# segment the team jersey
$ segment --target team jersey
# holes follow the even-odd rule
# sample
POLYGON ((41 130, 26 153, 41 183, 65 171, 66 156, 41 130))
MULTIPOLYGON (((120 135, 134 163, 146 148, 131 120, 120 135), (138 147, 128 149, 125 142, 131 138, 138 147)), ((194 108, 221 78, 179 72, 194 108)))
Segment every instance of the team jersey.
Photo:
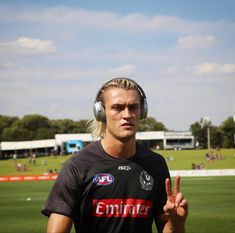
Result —
POLYGON ((119 159, 109 156, 103 149, 100 141, 96 141, 91 143, 77 154, 68 159, 62 168, 54 184, 47 200, 41 212, 49 217, 51 213, 61 214, 72 218, 77 233, 136 233, 134 232, 148 233, 152 233, 152 225, 154 217, 163 213, 163 207, 166 202, 165 179, 169 177, 169 172, 164 158, 160 155, 151 151, 137 143, 136 146, 136 154, 126 159, 119 159))

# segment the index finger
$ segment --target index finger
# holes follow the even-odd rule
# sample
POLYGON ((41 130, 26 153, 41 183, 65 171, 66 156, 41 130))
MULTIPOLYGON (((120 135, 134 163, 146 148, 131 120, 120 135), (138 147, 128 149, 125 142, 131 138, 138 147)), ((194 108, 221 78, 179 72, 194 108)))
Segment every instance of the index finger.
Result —
POLYGON ((174 184, 174 194, 178 194, 180 191, 180 176, 176 176, 174 184))

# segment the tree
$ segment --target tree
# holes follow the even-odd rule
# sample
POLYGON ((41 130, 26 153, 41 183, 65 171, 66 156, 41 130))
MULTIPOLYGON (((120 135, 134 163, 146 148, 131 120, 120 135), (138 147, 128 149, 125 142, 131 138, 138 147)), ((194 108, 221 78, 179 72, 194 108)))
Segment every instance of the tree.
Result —
POLYGON ((51 126, 50 120, 47 118, 43 116, 36 114, 32 114, 34 115, 27 115, 25 116, 21 119, 17 118, 13 119, 6 117, 4 118, 5 122, 3 125, 5 126, 2 130, 1 136, 1 140, 10 141, 19 141, 28 140, 47 139, 54 138, 54 132, 51 126), (11 124, 8 124, 8 123, 11 119, 11 124))
POLYGON ((52 128, 48 128, 42 127, 38 129, 37 129, 34 139, 34 140, 49 139, 53 139, 55 136, 55 132, 52 128))
POLYGON ((197 121, 198 122, 196 122, 190 126, 190 130, 194 136, 195 138, 195 142, 198 142, 200 147, 201 147, 205 148, 207 144, 207 140, 206 136, 205 129, 204 130, 201 126, 201 123, 197 121))
POLYGON ((14 123, 11 127, 7 128, 4 129, 3 134, 3 140, 6 141, 17 141, 30 140, 28 139, 29 133, 26 129, 25 129, 21 127, 20 126, 19 128, 17 123, 14 123))
POLYGON ((213 148, 217 148, 217 147, 221 148, 222 147, 222 143, 223 139, 222 133, 219 127, 215 126, 211 126, 210 128, 211 140, 211 144, 213 148))
POLYGON ((225 148, 230 148, 234 147, 234 139, 235 129, 233 117, 231 117, 233 116, 229 117, 221 124, 220 129, 222 133, 223 137, 223 143, 222 147, 225 148))
MULTIPOLYGON (((220 147, 225 148, 229 148, 233 147, 234 129, 234 123, 232 117, 230 117, 225 121, 223 122, 221 126, 217 127, 218 126, 213 126, 210 121, 210 143, 212 147, 213 148, 220 147)), ((198 122, 196 122, 190 126, 190 129, 195 138, 195 141, 198 141, 200 145, 204 148, 207 148, 208 139, 207 130, 207 125, 203 125, 202 123, 202 119, 198 122)))
POLYGON ((57 120, 53 120, 51 121, 52 125, 53 129, 54 127, 55 133, 74 133, 76 130, 76 128, 78 133, 78 131, 77 126, 75 122, 73 120, 69 119, 61 119, 57 120))
POLYGON ((12 117, 8 116, 0 115, 0 141, 3 141, 4 139, 4 138, 3 134, 5 129, 11 127, 12 124, 20 118, 16 117, 12 117))
MULTIPOLYGON (((12 117, 8 116, 0 115, 0 141, 18 141, 27 140, 50 139, 54 138, 54 135, 60 133, 87 133, 87 124, 88 120, 72 121, 74 120, 68 119, 50 120, 46 117, 38 114, 33 114, 31 115, 26 115, 21 119, 17 117, 12 117)), ((229 117, 219 126, 213 126, 209 121, 210 131, 210 143, 212 147, 218 147, 229 148, 234 147, 234 141, 235 127, 233 117, 229 117)), ((190 129, 195 138, 196 143, 198 141, 201 147, 207 148, 208 139, 208 135, 207 126, 202 124, 203 122, 201 118, 200 120, 194 123, 190 127, 190 129)), ((167 129, 163 123, 159 122, 153 117, 148 117, 140 121, 140 131, 167 131, 167 129)))
MULTIPOLYGON (((49 136, 47 131, 51 128, 50 120, 46 117, 38 114, 33 114, 31 115, 27 115, 23 117, 19 123, 19 127, 24 129, 28 131, 28 136, 22 140, 46 139, 50 139, 47 137, 49 136), (39 134, 38 135, 38 130, 41 133, 39 134)), ((53 137, 52 135, 51 137, 53 137)))
POLYGON ((82 133, 88 133, 87 126, 88 120, 83 120, 85 119, 81 120, 77 122, 76 122, 78 130, 77 132, 82 133))
POLYGON ((52 120, 51 122, 53 130, 54 128, 55 133, 86 133, 88 132, 87 128, 87 124, 88 120, 72 121, 74 120, 68 119, 62 119, 58 120, 52 120))
POLYGON ((34 131, 38 129, 43 127, 47 128, 50 127, 50 121, 47 117, 37 114, 34 114, 30 115, 26 115, 21 119, 21 123, 22 127, 30 131, 34 131))
POLYGON ((147 117, 147 118, 140 121, 140 124, 139 131, 167 131, 167 129, 164 125, 163 123, 157 121, 155 118, 151 117, 147 117))

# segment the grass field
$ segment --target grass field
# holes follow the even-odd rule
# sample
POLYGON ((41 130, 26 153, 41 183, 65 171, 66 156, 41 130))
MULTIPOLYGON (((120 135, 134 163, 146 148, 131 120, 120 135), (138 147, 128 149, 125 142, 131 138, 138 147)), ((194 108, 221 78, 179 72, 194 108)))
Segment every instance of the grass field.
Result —
MULTIPOLYGON (((190 214, 187 221, 186 227, 187 233, 235 233, 235 223, 234 219, 235 207, 235 177, 219 177, 189 178, 183 177, 181 181, 182 190, 190 203, 190 214)), ((46 232, 47 218, 40 213, 41 209, 51 187, 53 181, 36 181, 32 182, 18 182, 0 183, 0 232, 5 233, 21 232, 26 233, 39 233, 46 232), (28 198, 31 198, 30 202, 28 198)), ((156 232, 155 227, 153 232, 156 232)))
MULTIPOLYGON (((231 177, 181 177, 181 190, 189 201, 190 211, 186 226, 186 233, 235 233, 235 223, 234 219, 235 207, 235 176, 231 177)), ((32 233, 37 233, 46 232, 47 218, 40 213, 40 211, 54 181, 29 181, 25 182, 7 182, 9 183, 0 182, 0 233, 11 233, 15 232, 32 233)), ((193 150, 171 151, 157 151, 166 158, 173 157, 174 161, 169 161, 168 165, 171 170, 180 169, 191 169, 191 163, 205 163, 206 169, 235 168, 235 157, 234 159, 235 149, 230 150, 223 150, 219 151, 225 156, 225 159, 211 162, 206 162, 205 157, 206 150, 193 150)), ((17 175, 42 174, 49 169, 59 169, 69 156, 56 156, 54 157, 43 157, 37 158, 36 165, 29 166, 27 159, 20 159, 16 161, 28 166, 29 170, 25 172, 16 171, 14 160, 8 160, 0 161, 0 176, 9 175, 17 175)), ((153 232, 156 233, 155 227, 153 227, 153 232)), ((74 228, 71 232, 74 233, 74 228)))
MULTIPOLYGON (((200 164, 204 162, 206 169, 218 169, 235 168, 235 149, 221 149, 220 152, 226 158, 223 160, 219 160, 208 162, 205 159, 205 155, 207 152, 207 150, 184 150, 178 151, 168 150, 156 151, 161 154, 166 158, 170 157, 174 158, 174 161, 168 161, 168 165, 170 170, 187 170, 191 169, 192 163, 200 164)), ((37 158, 36 165, 30 165, 27 158, 18 159, 17 162, 13 161, 12 159, 0 161, 0 176, 9 175, 19 175, 38 174, 42 174, 46 172, 46 171, 50 169, 54 170, 55 169, 60 170, 62 165, 70 156, 50 156, 46 157, 41 157, 37 158), (30 169, 24 172, 16 171, 16 163, 21 163, 26 165, 30 169)))

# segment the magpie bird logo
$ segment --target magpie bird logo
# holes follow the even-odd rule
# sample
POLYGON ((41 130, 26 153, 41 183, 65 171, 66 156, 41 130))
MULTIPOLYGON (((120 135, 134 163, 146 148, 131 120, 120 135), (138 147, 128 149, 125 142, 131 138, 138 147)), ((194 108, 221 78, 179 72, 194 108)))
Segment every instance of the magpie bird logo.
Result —
POLYGON ((151 191, 153 187, 154 181, 151 175, 145 171, 142 171, 140 175, 140 181, 141 187, 142 189, 147 191, 151 191))

